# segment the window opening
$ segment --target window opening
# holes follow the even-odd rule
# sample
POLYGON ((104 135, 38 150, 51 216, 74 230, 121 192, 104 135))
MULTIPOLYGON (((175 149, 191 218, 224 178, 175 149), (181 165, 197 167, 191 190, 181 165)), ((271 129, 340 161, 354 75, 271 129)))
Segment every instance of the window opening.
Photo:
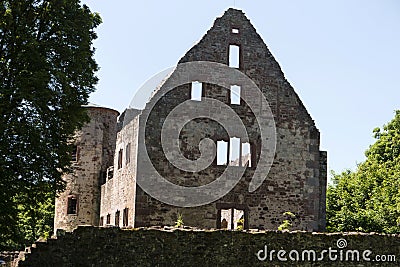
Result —
POLYGON ((122 161, 123 153, 123 149, 120 149, 118 153, 118 169, 122 168, 122 161))
POLYGON ((115 167, 111 166, 107 168, 107 180, 114 178, 113 177, 113 172, 114 168, 115 167))
POLYGON ((232 221, 231 214, 231 209, 222 209, 221 212, 221 228, 224 229, 232 229, 231 222, 232 221))
POLYGON ((241 155, 242 161, 242 165, 244 168, 247 164, 247 167, 252 167, 251 156, 251 150, 250 143, 246 142, 247 143, 242 143, 242 151, 241 155))
POLYGON ((78 160, 78 146, 75 145, 73 148, 71 156, 71 160, 74 162, 77 162, 78 160))
POLYGON ((230 166, 240 166, 240 159, 239 161, 240 153, 240 138, 232 137, 234 138, 230 138, 229 157, 230 166))
POLYGON ((126 165, 130 163, 130 157, 131 147, 131 143, 128 143, 126 146, 126 158, 125 156, 126 160, 126 165))
POLYGON ((77 214, 77 204, 78 206, 77 198, 74 196, 70 196, 68 197, 67 210, 67 214, 77 214))
POLYGON ((126 207, 123 211, 123 226, 128 226, 128 221, 129 209, 127 208, 126 207))
POLYGON ((237 85, 232 85, 230 88, 230 94, 231 104, 233 104, 240 105, 241 101, 241 87, 237 85))
POLYGON ((243 230, 244 228, 244 210, 242 210, 232 209, 233 213, 233 229, 236 230, 243 230))
POLYGON ((221 216, 220 220, 221 229, 234 230, 243 230, 244 228, 244 210, 237 209, 233 208, 228 208, 230 209, 221 209, 221 216))
POLYGON ((191 100, 197 101, 201 101, 203 88, 202 87, 202 83, 197 81, 193 82, 192 81, 191 88, 191 100))
POLYGON ((217 165, 227 165, 228 145, 228 142, 222 141, 217 141, 217 165))
POLYGON ((240 47, 237 45, 230 45, 229 48, 229 67, 235 68, 239 68, 240 64, 240 47))
POLYGON ((115 226, 119 226, 120 220, 120 212, 118 209, 115 214, 115 226))

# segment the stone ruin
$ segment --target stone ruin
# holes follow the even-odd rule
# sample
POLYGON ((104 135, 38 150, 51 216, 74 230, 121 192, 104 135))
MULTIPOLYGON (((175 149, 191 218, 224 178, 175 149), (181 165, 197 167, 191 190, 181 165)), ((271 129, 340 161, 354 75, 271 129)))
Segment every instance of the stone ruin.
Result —
MULTIPOLYGON (((81 225, 132 227, 174 225, 180 214, 186 225, 202 228, 218 228, 235 229, 240 225, 246 229, 276 229, 286 217, 282 213, 289 211, 297 216, 293 219, 293 230, 320 231, 325 230, 325 209, 327 174, 327 153, 320 150, 320 133, 296 92, 286 79, 279 65, 258 33, 242 11, 230 8, 214 24, 198 43, 179 60, 179 64, 194 62, 216 62, 237 70, 249 77, 260 90, 267 101, 273 118, 262 116, 267 107, 257 104, 258 99, 239 84, 233 84, 231 88, 201 81, 199 86, 195 84, 196 80, 178 86, 169 91, 165 89, 168 79, 155 90, 144 110, 127 109, 120 115, 116 110, 92 105, 87 107, 91 119, 76 136, 76 149, 73 156, 74 173, 66 176, 67 188, 56 200, 55 228, 70 231, 81 225), (180 151, 188 160, 196 160, 202 155, 198 144, 205 138, 214 141, 217 157, 208 167, 198 172, 190 172, 179 169, 169 162, 161 145, 161 130, 167 117, 179 104, 190 101, 187 108, 197 110, 203 103, 203 98, 214 99, 227 105, 237 114, 245 128, 249 138, 237 135, 233 137, 215 120, 208 118, 197 118, 185 124, 179 136, 180 151), (243 176, 228 194, 208 204, 195 207, 178 207, 163 203, 145 192, 136 182, 140 179, 146 179, 148 172, 139 140, 143 140, 152 165, 160 175, 174 184, 191 187, 205 185, 217 179, 229 165, 237 172, 244 172, 243 176), (270 169, 262 164, 263 142, 267 142, 261 134, 261 126, 274 122, 276 147, 270 169), (249 186, 256 169, 263 171, 265 180, 255 191, 249 193, 249 186), (251 107, 240 98, 245 96, 256 103, 256 110, 251 107), (266 120, 258 120, 259 115, 266 120)), ((217 109, 212 113, 229 122, 229 114, 217 109)), ((159 191, 168 197, 168 191, 161 186, 159 191)), ((230 125, 234 132, 237 125, 230 125)))

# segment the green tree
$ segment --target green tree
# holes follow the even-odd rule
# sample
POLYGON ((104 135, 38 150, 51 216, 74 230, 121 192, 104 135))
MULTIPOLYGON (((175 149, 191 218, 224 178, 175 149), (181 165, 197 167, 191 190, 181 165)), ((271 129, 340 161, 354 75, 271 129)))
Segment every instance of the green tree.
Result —
POLYGON ((400 111, 396 111, 395 118, 381 129, 379 128, 374 129, 374 136, 377 140, 366 152, 366 159, 363 163, 359 164, 355 172, 347 171, 340 174, 333 173, 333 185, 328 186, 327 197, 327 231, 354 231, 396 233, 400 233, 400 111))
POLYGON ((86 104, 89 94, 94 91, 94 86, 97 82, 96 72, 98 67, 93 57, 94 53, 92 43, 97 37, 94 30, 101 22, 100 16, 92 12, 78 0, 3 0, 0 4, 0 172, 0 250, 10 248, 19 248, 24 244, 32 241, 49 231, 49 221, 48 214, 56 193, 63 188, 62 174, 70 171, 71 140, 75 131, 80 128, 88 119, 82 105, 86 104))

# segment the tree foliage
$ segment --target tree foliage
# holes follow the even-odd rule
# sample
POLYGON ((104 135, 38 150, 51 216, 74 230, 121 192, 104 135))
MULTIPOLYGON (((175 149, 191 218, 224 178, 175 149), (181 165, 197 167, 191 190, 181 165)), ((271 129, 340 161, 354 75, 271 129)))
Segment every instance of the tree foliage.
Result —
POLYGON ((80 0, 4 0, 0 4, 0 174, 0 250, 13 247, 20 247, 23 243, 30 242, 46 232, 51 219, 47 217, 52 205, 49 200, 53 200, 56 192, 63 188, 62 174, 70 171, 70 157, 72 149, 69 143, 75 131, 88 119, 82 106, 86 104, 89 94, 94 91, 94 85, 98 82, 95 73, 98 67, 93 57, 94 53, 92 42, 97 37, 94 30, 101 22, 99 15, 91 12, 87 6, 81 5, 80 0))
POLYGON ((327 231, 354 231, 396 233, 400 233, 400 110, 396 112, 395 118, 381 129, 376 127, 373 132, 374 136, 377 140, 366 152, 366 160, 360 164, 355 172, 347 171, 340 174, 333 174, 333 185, 328 187, 327 196, 327 231))

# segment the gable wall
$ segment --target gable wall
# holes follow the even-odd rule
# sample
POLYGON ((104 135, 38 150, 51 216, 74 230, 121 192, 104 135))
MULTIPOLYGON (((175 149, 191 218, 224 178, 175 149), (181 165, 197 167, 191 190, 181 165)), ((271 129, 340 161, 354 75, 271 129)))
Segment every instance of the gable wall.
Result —
MULTIPOLYGON (((296 214, 295 229, 322 230, 324 226, 324 210, 322 206, 325 200, 326 173, 320 172, 324 167, 324 159, 320 157, 319 144, 319 131, 297 95, 285 78, 279 66, 251 24, 241 11, 229 9, 222 18, 217 19, 212 29, 181 59, 180 63, 196 61, 210 61, 227 64, 230 44, 241 45, 241 61, 240 70, 252 79, 261 90, 269 103, 276 123, 276 153, 273 165, 261 188, 250 194, 247 189, 255 168, 247 168, 244 176, 232 191, 223 198, 208 205, 195 208, 177 208, 162 203, 149 196, 141 190, 137 191, 136 203, 137 207, 136 226, 173 224, 178 213, 182 213, 185 221, 191 225, 209 228, 218 227, 219 207, 234 207, 246 210, 248 228, 276 229, 284 217, 282 213, 290 211, 296 214), (240 34, 231 34, 231 27, 239 28, 240 34)), ((147 133, 145 138, 152 162, 158 171, 171 182, 187 186, 197 186, 207 184, 220 176, 225 168, 214 164, 205 170, 195 174, 182 171, 171 165, 163 154, 160 135, 162 123, 166 117, 178 104, 190 99, 190 85, 183 85, 164 95, 163 88, 158 92, 160 99, 152 110, 143 111, 150 114, 146 125, 147 133)), ((181 135, 182 153, 195 159, 200 154, 197 145, 202 138, 209 138, 215 141, 228 138, 226 131, 214 121, 205 119, 196 119, 186 125, 181 135)), ((261 144, 259 129, 251 110, 245 104, 238 107, 232 107, 240 116, 250 137, 250 142, 255 147, 256 161, 260 155, 261 144)), ((205 96, 217 99, 229 104, 228 92, 219 86, 204 84, 205 96)), ((200 103, 194 103, 191 108, 195 109, 200 103)), ((147 175, 143 172, 138 175, 147 175)))

